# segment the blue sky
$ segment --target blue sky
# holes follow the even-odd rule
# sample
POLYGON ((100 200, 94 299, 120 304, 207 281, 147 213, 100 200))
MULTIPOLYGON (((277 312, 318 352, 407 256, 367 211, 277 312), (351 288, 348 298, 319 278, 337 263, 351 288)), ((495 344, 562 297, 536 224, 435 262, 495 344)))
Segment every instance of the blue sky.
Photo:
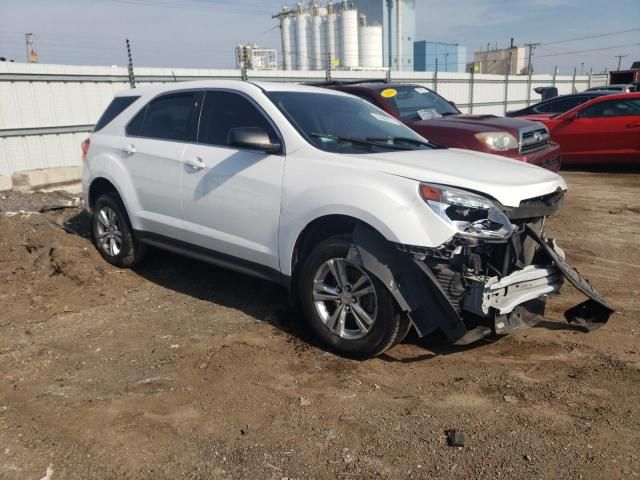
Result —
MULTIPOLYGON (((59 0, 3 0, 0 4, 0 56, 25 61, 24 32, 36 33, 35 46, 42 63, 63 63, 109 65, 126 65, 124 38, 129 37, 133 45, 135 64, 141 66, 197 67, 220 68, 234 66, 233 49, 239 41, 253 41, 267 47, 280 48, 279 33, 276 21, 270 18, 285 2, 281 0, 59 0)), ((640 0, 617 0, 611 4, 598 0, 417 0, 417 39, 460 43, 467 46, 469 52, 497 43, 499 47, 507 46, 512 36, 519 45, 529 42, 548 43, 629 29, 640 28, 640 0)), ((535 52, 534 65, 538 73, 550 73, 557 64, 561 73, 570 74, 574 68, 598 71, 617 67, 616 55, 629 55, 622 60, 623 67, 640 58, 640 29, 636 31, 584 40, 540 46, 535 52), (557 53, 607 48, 603 50, 563 55, 557 53)))

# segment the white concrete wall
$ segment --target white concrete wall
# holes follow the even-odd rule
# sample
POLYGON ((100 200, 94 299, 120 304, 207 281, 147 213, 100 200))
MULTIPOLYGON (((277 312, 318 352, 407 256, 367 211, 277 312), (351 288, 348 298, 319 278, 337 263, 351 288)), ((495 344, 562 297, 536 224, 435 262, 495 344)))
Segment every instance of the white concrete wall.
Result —
MULTIPOLYGON (((126 68, 118 67, 27 64, 1 62, 0 67, 0 175, 12 175, 16 172, 35 169, 81 165, 80 144, 116 92, 129 88, 126 68)), ((392 72, 392 80, 416 83, 435 89, 446 98, 455 102, 465 112, 502 115, 505 110, 505 77, 500 75, 474 75, 473 80, 473 106, 471 102, 471 75, 466 73, 438 73, 436 85, 434 72, 392 72)), ((161 83, 202 78, 240 78, 240 70, 145 68, 136 68, 135 73, 138 85, 161 83)), ((258 80, 304 82, 325 80, 325 73, 321 71, 248 71, 248 78, 258 80)), ((527 106, 528 76, 509 76, 507 111, 527 106)), ((361 78, 385 78, 386 71, 335 71, 331 78, 338 80, 351 80, 361 78)), ((536 86, 551 85, 554 81, 552 75, 533 75, 531 82, 530 104, 540 99, 533 91, 536 86)), ((558 76, 555 80, 561 94, 570 93, 574 84, 572 76, 558 76)), ((575 78, 575 90, 580 91, 586 89, 589 83, 589 76, 580 76, 575 78)), ((604 85, 607 80, 606 76, 593 76, 591 86, 604 85)))

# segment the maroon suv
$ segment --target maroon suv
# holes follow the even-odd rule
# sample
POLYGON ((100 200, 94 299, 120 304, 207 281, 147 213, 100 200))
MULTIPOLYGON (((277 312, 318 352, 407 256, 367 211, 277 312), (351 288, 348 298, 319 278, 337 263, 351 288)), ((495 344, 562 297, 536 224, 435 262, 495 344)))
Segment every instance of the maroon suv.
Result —
POLYGON ((536 122, 514 118, 498 117, 494 115, 476 115, 462 114, 453 103, 446 100, 435 92, 420 85, 409 84, 363 81, 365 82, 331 82, 318 85, 352 94, 364 99, 383 109, 432 142, 442 146, 480 151, 505 156, 556 171, 560 169, 560 150, 558 145, 552 142, 545 126, 536 122))

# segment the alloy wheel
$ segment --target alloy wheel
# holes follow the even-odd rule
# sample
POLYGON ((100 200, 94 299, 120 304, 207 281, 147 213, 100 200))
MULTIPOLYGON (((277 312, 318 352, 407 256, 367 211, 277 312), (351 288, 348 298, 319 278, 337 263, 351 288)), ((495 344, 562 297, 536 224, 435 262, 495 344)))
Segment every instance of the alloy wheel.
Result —
POLYGON ((316 310, 321 320, 327 329, 341 338, 349 340, 355 340, 363 337, 370 332, 376 320, 378 308, 377 296, 372 280, 360 266, 344 258, 332 258, 321 264, 314 277, 313 290, 313 299, 316 310))
POLYGON ((97 220, 97 235, 96 239, 99 246, 103 252, 112 257, 116 256, 121 252, 122 246, 122 232, 120 226, 120 221, 115 211, 108 206, 104 206, 98 211, 97 220))

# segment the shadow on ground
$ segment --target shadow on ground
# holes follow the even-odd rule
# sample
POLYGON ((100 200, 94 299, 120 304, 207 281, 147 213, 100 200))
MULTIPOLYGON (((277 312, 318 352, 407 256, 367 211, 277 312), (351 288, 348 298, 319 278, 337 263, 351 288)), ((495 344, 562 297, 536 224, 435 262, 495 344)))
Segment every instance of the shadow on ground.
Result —
MULTIPOLYGON (((279 285, 155 248, 150 248, 145 261, 133 269, 136 274, 152 283, 196 299, 239 310, 257 320, 268 323, 296 340, 324 350, 306 326, 299 311, 290 305, 288 295, 285 289, 279 285)), ((388 362, 412 363, 429 360, 438 356, 463 352, 499 342, 503 337, 491 336, 467 346, 452 346, 443 335, 437 331, 421 339, 413 330, 403 342, 419 348, 413 351, 421 353, 411 356, 396 356, 393 349, 378 358, 388 362)), ((85 210, 66 220, 63 227, 68 233, 77 235, 91 242, 90 227, 90 216, 85 210)), ((572 325, 543 320, 534 327, 556 330, 576 330, 572 325)))

